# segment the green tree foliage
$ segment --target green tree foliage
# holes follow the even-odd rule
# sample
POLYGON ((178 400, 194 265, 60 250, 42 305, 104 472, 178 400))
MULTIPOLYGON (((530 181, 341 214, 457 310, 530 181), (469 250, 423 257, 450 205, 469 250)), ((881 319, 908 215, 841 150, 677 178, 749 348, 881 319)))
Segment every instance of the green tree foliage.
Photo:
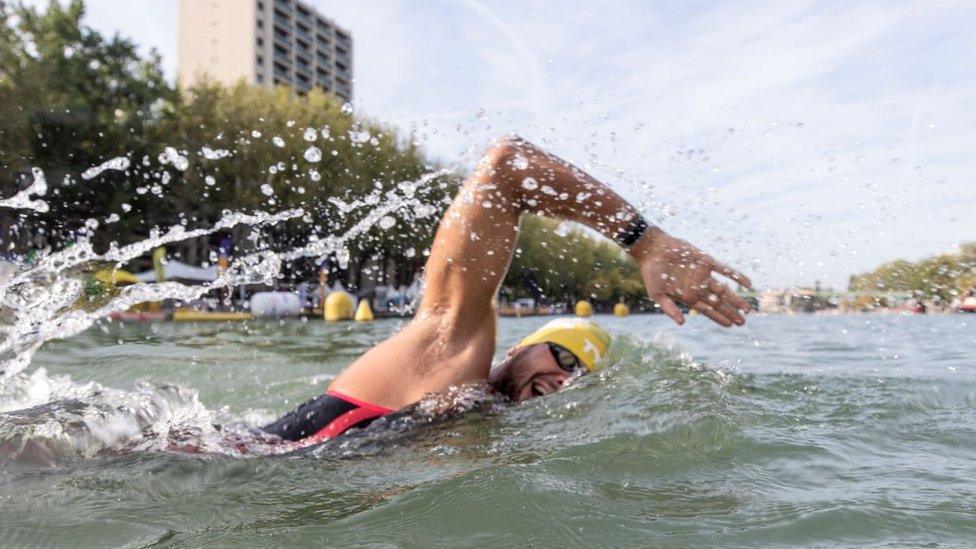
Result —
POLYGON ((560 222, 535 216, 524 216, 522 222, 518 248, 503 286, 503 295, 510 299, 529 297, 545 302, 573 302, 579 299, 587 299, 602 305, 614 303, 621 299, 634 302, 645 298, 644 289, 634 262, 622 252, 618 246, 607 241, 601 241, 579 229, 566 229, 560 222))
POLYGON ((851 277, 849 287, 851 291, 875 292, 880 291, 910 292, 919 297, 937 301, 950 302, 963 292, 976 286, 976 243, 968 243, 961 246, 959 254, 945 254, 914 262, 898 260, 887 263, 873 271, 851 277))
MULTIPOLYGON (((279 250, 302 245, 313 235, 321 237, 344 234, 371 209, 359 208, 346 215, 344 207, 378 193, 385 201, 387 191, 399 192, 398 184, 418 180, 433 169, 412 140, 402 138, 392 129, 346 112, 336 98, 316 90, 302 97, 285 88, 271 89, 244 84, 228 87, 206 82, 184 92, 160 125, 158 149, 171 146, 188 161, 186 169, 169 164, 163 177, 171 195, 169 217, 188 211, 190 224, 212 225, 225 210, 244 211, 302 208, 307 215, 274 231, 267 242, 279 250)), ((436 206, 426 218, 408 223, 394 212, 395 225, 389 229, 374 226, 367 235, 352 242, 349 251, 354 262, 391 257, 412 246, 418 252, 429 245, 445 197, 455 193, 457 178, 439 177, 418 191, 425 201, 436 206)))
POLYGON ((67 235, 88 217, 105 212, 111 204, 104 199, 114 193, 129 194, 132 184, 120 173, 106 174, 96 186, 77 178, 88 167, 123 153, 138 159, 153 147, 152 127, 159 120, 161 103, 172 98, 174 93, 164 80, 158 55, 153 53, 146 59, 141 58, 132 42, 117 36, 109 40, 80 23, 85 10, 82 0, 73 0, 65 5, 52 1, 44 12, 21 4, 15 6, 0 0, 0 141, 0 176, 4 183, 5 196, 11 189, 11 184, 34 167, 43 169, 51 183, 55 183, 50 212, 33 222, 35 236, 45 233, 54 238, 67 235))

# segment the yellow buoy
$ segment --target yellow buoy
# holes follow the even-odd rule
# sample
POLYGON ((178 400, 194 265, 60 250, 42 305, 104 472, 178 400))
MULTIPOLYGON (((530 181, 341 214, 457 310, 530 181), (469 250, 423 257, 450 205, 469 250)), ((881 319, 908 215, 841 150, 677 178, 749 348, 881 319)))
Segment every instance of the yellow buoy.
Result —
POLYGON ((629 308, 626 304, 622 303, 618 303, 614 305, 613 312, 614 315, 620 317, 624 317, 629 315, 629 308))
POLYGON ((358 307, 356 311, 354 319, 357 321, 372 321, 374 317, 373 313, 369 304, 369 299, 362 299, 359 303, 358 307))
POLYGON ((331 322, 342 320, 350 320, 353 316, 353 309, 354 305, 352 296, 345 292, 337 291, 329 294, 326 298, 324 305, 324 320, 331 322))
POLYGON ((576 316, 583 317, 588 317, 593 314, 593 310, 592 306, 587 300, 581 300, 576 303, 575 308, 575 312, 576 316))

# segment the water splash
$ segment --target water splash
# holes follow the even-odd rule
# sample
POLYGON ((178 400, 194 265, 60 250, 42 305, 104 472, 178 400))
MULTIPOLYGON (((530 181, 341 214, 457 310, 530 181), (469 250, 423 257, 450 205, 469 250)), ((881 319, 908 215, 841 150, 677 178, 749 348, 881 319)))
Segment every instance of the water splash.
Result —
MULTIPOLYGON (((303 217, 307 213, 299 208, 276 213, 256 213, 228 212, 212 227, 188 230, 182 225, 173 225, 164 234, 155 229, 147 239, 121 247, 113 243, 105 253, 97 253, 86 239, 69 248, 43 257, 33 266, 0 283, 0 302, 11 313, 12 321, 4 327, 4 337, 0 344, 0 367, 6 379, 27 368, 35 352, 47 341, 70 337, 87 329, 100 319, 142 303, 171 299, 189 301, 200 298, 212 290, 254 283, 272 284, 283 263, 310 256, 320 261, 334 253, 343 264, 348 256, 347 243, 361 236, 377 223, 386 230, 392 227, 390 214, 399 211, 405 218, 420 219, 431 215, 437 210, 417 197, 417 190, 453 170, 445 169, 430 173, 414 182, 402 182, 389 192, 377 189, 365 197, 348 204, 335 200, 342 216, 361 209, 367 213, 345 233, 321 238, 311 234, 306 245, 278 252, 263 250, 237 257, 216 280, 199 286, 188 286, 174 282, 136 284, 123 289, 107 303, 89 311, 79 305, 83 292, 83 279, 71 273, 88 265, 110 262, 118 267, 160 246, 208 235, 240 225, 256 227, 271 226, 287 220, 303 217)), ((181 158, 175 148, 166 147, 165 163, 179 164, 181 158)))
POLYGON ((106 171, 124 171, 128 169, 131 163, 128 157, 120 156, 104 162, 99 165, 90 168, 81 174, 81 178, 85 180, 91 180, 106 171))
POLYGON ((30 196, 44 196, 47 191, 47 182, 45 177, 43 171, 37 168, 32 168, 33 181, 29 186, 12 197, 7 199, 0 200, 0 207, 12 209, 27 209, 36 211, 42 213, 47 212, 49 208, 48 204, 42 200, 31 200, 30 196))

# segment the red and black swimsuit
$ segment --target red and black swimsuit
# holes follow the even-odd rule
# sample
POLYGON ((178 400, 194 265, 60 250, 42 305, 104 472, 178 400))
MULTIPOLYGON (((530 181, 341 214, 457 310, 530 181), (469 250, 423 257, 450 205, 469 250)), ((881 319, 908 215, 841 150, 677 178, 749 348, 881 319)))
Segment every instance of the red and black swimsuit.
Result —
POLYGON ((362 428, 381 416, 388 414, 394 410, 359 400, 331 390, 304 403, 274 422, 262 428, 263 431, 277 435, 286 440, 316 443, 336 437, 353 428, 362 428))

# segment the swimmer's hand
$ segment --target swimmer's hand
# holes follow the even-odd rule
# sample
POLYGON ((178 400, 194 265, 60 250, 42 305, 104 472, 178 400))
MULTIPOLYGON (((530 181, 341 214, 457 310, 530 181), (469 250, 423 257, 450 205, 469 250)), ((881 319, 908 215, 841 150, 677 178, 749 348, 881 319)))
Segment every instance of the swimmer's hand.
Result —
POLYGON ((751 288, 751 281, 741 273, 721 263, 687 242, 673 237, 657 228, 652 228, 628 251, 636 260, 649 297, 661 307, 663 311, 679 325, 684 324, 684 318, 676 302, 682 303, 706 316, 722 326, 741 325, 745 323, 744 316, 751 306, 724 284, 713 278, 712 273, 720 274, 747 288, 751 288))

